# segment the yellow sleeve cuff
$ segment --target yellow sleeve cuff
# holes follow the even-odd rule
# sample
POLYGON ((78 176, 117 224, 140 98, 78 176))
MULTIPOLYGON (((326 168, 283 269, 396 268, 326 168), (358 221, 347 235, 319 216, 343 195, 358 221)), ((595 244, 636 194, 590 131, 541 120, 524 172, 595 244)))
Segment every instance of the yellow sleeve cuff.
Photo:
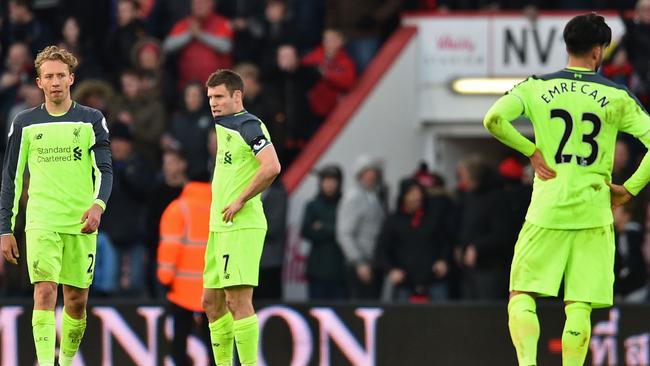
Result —
POLYGON ((96 204, 100 206, 105 212, 106 209, 106 203, 105 203, 100 199, 96 199, 94 202, 94 204, 96 204))

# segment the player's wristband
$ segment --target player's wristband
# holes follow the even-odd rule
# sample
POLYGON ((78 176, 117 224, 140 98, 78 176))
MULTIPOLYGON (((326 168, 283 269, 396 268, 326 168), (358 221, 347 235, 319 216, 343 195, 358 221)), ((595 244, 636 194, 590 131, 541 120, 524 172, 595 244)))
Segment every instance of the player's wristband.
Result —
POLYGON ((99 205, 102 209, 104 212, 106 209, 106 205, 101 199, 97 199, 94 201, 94 205, 95 204, 99 205))

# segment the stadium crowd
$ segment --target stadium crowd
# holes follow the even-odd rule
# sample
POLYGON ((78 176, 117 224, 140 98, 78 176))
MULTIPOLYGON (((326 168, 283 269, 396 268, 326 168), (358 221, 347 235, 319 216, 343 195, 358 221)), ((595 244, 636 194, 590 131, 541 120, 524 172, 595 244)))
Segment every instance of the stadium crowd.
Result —
MULTIPOLYGON (((165 289, 156 276, 160 221, 164 211, 190 181, 209 180, 217 145, 203 85, 209 74, 219 68, 233 68, 245 79, 245 108, 265 121, 284 168, 288 167, 336 105, 353 88, 382 43, 398 25, 401 12, 419 10, 522 10, 533 15, 538 9, 635 9, 635 17, 626 19, 627 35, 612 51, 602 71, 609 78, 627 85, 647 107, 650 103, 650 0, 628 1, 599 0, 523 1, 455 0, 93 0, 0 0, 0 106, 1 152, 13 117, 20 111, 41 105, 43 96, 34 81, 33 57, 48 44, 58 44, 74 53, 78 60, 72 99, 104 112, 111 132, 114 178, 113 192, 102 223, 98 244, 93 296, 125 296, 164 297, 165 289)), ((397 202, 388 202, 379 159, 361 157, 356 167, 357 189, 342 193, 342 173, 335 163, 318 170, 320 192, 305 208, 301 235, 312 243, 305 270, 310 300, 378 299, 419 302, 459 299, 471 300, 506 299, 511 253, 530 198, 531 170, 518 158, 506 158, 496 167, 472 155, 457 167, 457 187, 448 187, 441 177, 423 165, 392 190, 399 192, 397 202)), ((650 194, 646 189, 639 200, 615 211, 617 239, 617 297, 634 301, 645 301, 650 253, 650 216, 646 215, 650 194)), ((279 179, 263 196, 270 223, 257 297, 280 299, 287 194, 279 179)), ((11 267, 2 261, 0 268, 0 298, 31 296, 26 266, 11 267)), ((623 135, 617 145, 613 182, 620 183, 631 174, 643 152, 642 147, 623 135)), ((24 253, 23 209, 15 231, 24 253)))

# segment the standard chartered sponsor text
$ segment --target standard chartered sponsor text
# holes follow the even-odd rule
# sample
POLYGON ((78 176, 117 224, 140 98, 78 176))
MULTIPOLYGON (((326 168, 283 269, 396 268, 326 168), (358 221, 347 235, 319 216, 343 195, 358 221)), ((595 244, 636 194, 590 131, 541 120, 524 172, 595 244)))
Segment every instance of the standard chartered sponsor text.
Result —
POLYGON ((57 146, 55 147, 40 147, 36 149, 37 155, 37 163, 45 163, 64 162, 73 161, 72 146, 57 146))

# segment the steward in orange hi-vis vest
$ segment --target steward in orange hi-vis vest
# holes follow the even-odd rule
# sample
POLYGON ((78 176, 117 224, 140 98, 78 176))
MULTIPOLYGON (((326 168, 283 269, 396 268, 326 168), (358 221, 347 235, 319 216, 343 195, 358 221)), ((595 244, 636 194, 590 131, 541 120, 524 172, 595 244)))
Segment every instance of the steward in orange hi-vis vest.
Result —
POLYGON ((203 278, 204 258, 209 231, 210 206, 211 202, 211 187, 209 183, 199 182, 190 182, 184 188, 180 196, 167 207, 162 216, 160 226, 160 242, 158 250, 158 266, 157 275, 160 282, 170 288, 167 297, 169 301, 185 309, 197 312, 202 312, 201 299, 203 288, 203 278))

